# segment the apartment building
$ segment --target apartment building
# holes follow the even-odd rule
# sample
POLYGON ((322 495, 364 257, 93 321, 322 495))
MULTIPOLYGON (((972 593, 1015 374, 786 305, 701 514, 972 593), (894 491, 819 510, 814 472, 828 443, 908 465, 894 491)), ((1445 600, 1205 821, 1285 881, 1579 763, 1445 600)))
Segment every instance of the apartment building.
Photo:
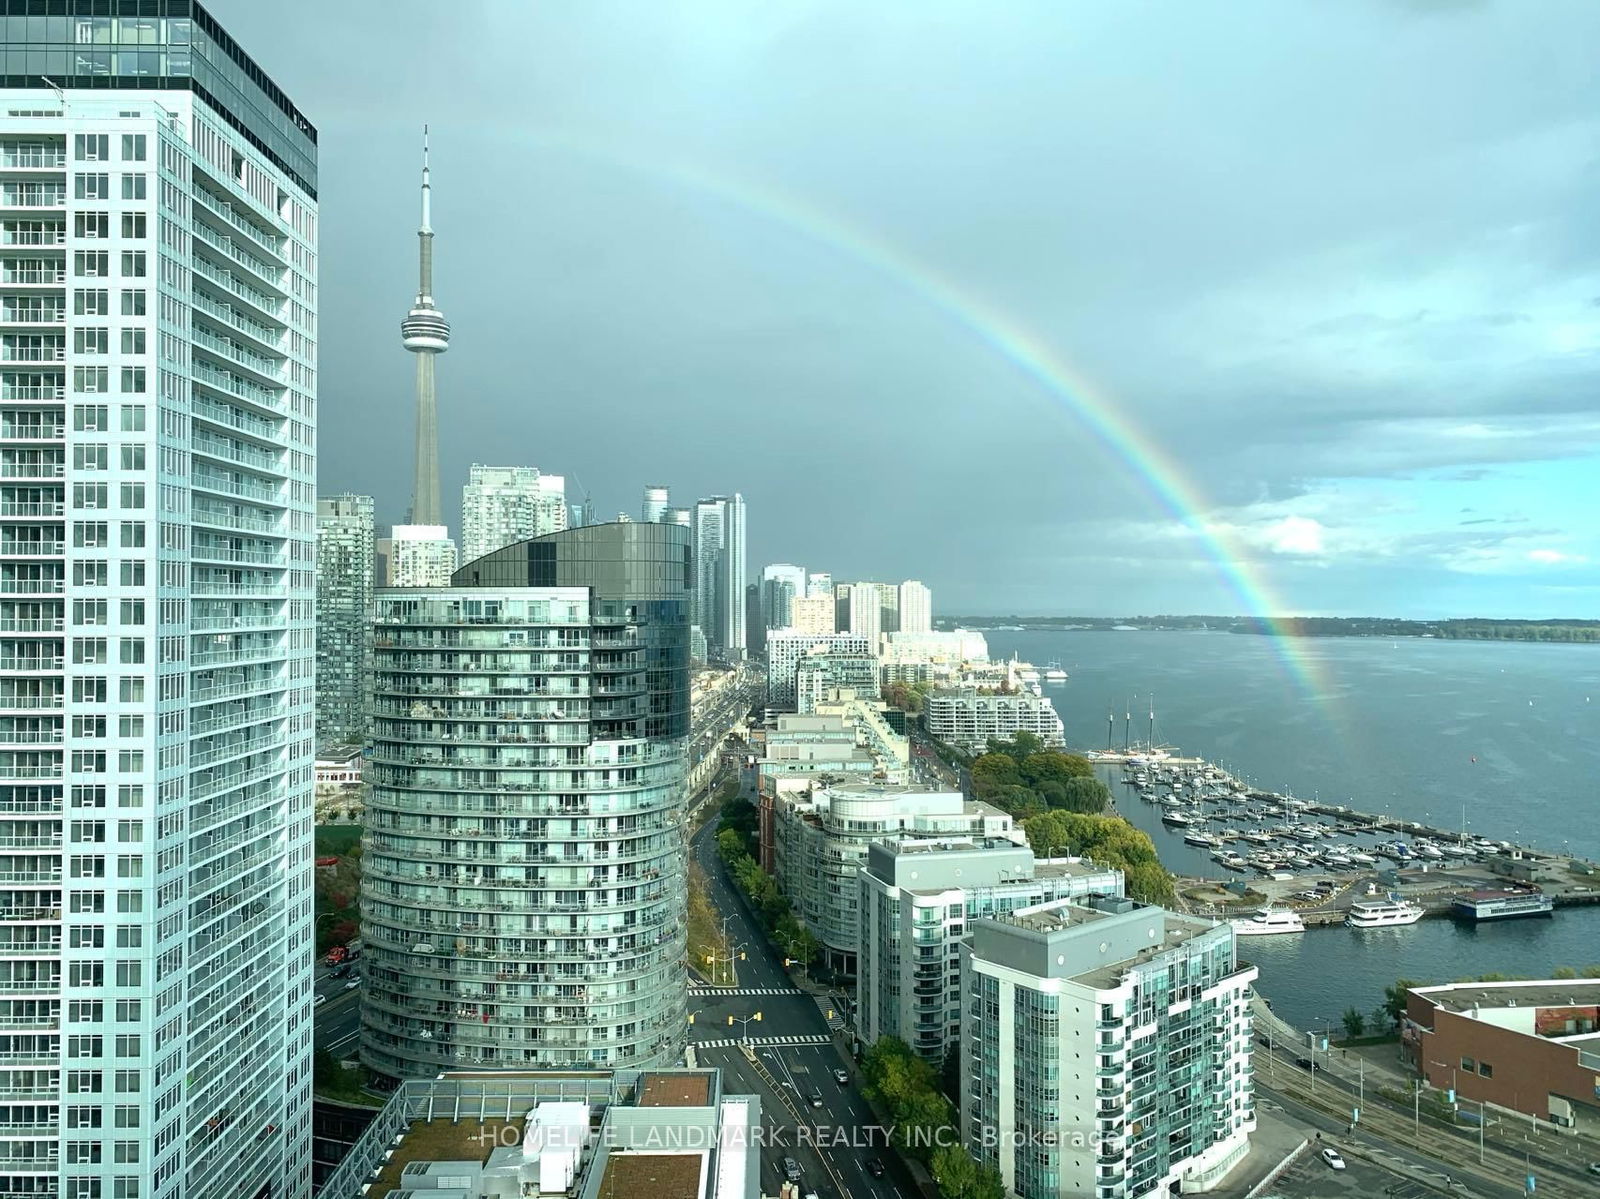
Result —
POLYGON ((317 500, 316 552, 317 662, 316 734, 319 745, 364 741, 367 727, 366 708, 371 678, 371 610, 374 582, 374 501, 370 496, 342 495, 317 500))
POLYGON ((963 1140, 978 1159, 997 1168, 1008 1193, 1023 1199, 1130 1199, 1214 1190, 1246 1155, 1255 1120, 1249 991, 1258 971, 1237 961, 1232 928, 1117 897, 1090 895, 976 920, 960 953, 964 1010, 960 1117, 963 1140))
POLYGON ((1060 747, 1065 744, 1064 727, 1050 697, 1026 691, 988 691, 972 687, 935 691, 927 696, 923 716, 924 729, 935 739, 968 752, 981 752, 992 737, 1007 741, 1021 731, 1038 736, 1047 746, 1060 747))

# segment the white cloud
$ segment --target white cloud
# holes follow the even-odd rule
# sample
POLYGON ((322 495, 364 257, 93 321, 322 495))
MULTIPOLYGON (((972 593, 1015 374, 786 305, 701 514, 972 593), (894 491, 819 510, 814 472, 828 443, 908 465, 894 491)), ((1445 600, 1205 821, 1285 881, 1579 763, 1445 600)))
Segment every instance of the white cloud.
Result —
POLYGON ((1547 565, 1561 565, 1582 564, 1588 560, 1584 555, 1568 553, 1549 548, 1538 548, 1527 551, 1526 557, 1529 561, 1547 565))
POLYGON ((1319 521, 1307 517, 1289 516, 1264 529, 1263 535, 1268 546, 1276 553, 1302 555, 1320 555, 1325 552, 1324 537, 1326 529, 1319 521))

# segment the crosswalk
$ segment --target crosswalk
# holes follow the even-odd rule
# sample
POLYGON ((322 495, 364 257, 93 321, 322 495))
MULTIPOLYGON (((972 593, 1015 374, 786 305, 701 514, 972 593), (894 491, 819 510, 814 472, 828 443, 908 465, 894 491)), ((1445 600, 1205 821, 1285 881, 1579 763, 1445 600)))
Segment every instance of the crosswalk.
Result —
POLYGON ((800 990, 793 988, 727 988, 698 985, 689 987, 689 995, 699 997, 719 997, 723 996, 734 997, 785 996, 804 994, 800 990))
POLYGON ((744 1045, 753 1048, 775 1048, 801 1046, 822 1046, 832 1044, 833 1038, 820 1035, 790 1035, 788 1036, 752 1037, 747 1039, 733 1038, 708 1039, 694 1042, 697 1048, 734 1047, 744 1045))
POLYGON ((836 998, 828 996, 814 996, 819 1012, 824 1018, 831 1031, 841 1031, 845 1025, 843 1010, 840 1001, 836 998))

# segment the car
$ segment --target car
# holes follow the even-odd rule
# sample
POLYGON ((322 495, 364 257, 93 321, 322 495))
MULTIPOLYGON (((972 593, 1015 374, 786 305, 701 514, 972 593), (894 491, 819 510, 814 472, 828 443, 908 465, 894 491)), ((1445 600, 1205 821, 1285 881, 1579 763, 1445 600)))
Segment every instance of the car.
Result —
POLYGON ((337 978, 346 976, 349 972, 350 967, 348 963, 342 963, 334 967, 331 971, 331 976, 337 978))
POLYGON ((1588 1165, 1587 1169, 1589 1174, 1597 1176, 1600 1176, 1600 1162, 1593 1162, 1588 1165))
POLYGON ((1337 1150, 1330 1148, 1326 1148, 1321 1151, 1321 1158, 1330 1168, 1343 1171, 1346 1167, 1346 1163, 1337 1150))
POLYGON ((798 1182, 801 1177, 801 1170, 799 1164, 791 1157, 783 1157, 782 1162, 782 1168, 785 1178, 791 1182, 798 1182))
POLYGON ((327 1001, 327 996, 324 994, 318 994, 314 1000, 314 1007, 319 1006, 327 1001))
POLYGON ((360 979, 351 979, 344 984, 345 989, 348 990, 359 987, 360 983, 360 979))
POLYGON ((849 1082, 849 1076, 847 1071, 842 1068, 835 1068, 833 1072, 833 1076, 836 1082, 840 1085, 847 1085, 849 1082))
POLYGON ((865 1166, 868 1173, 874 1177, 883 1177, 885 1172, 885 1168, 881 1160, 875 1158, 871 1158, 866 1161, 865 1166))
POLYGON ((812 1108, 821 1108, 824 1103, 823 1097, 820 1091, 812 1091, 809 1096, 809 1101, 812 1108))
POLYGON ((1295 1059, 1295 1064, 1299 1067, 1303 1069, 1314 1071, 1318 1069, 1317 1065, 1311 1058, 1305 1057, 1299 1057, 1295 1059))

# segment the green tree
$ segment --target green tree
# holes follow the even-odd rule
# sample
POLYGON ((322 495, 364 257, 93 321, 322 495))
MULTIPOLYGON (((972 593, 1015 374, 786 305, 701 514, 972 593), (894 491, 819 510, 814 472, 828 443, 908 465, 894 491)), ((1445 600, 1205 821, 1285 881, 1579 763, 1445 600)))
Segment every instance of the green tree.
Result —
POLYGON ((970 768, 974 788, 979 798, 987 798, 988 793, 1001 787, 1023 785, 1021 770, 1013 757, 1007 754, 993 752, 982 755, 973 762, 970 768))
POLYGON ((1353 1039, 1361 1037, 1366 1030, 1366 1017, 1357 1007, 1349 1006, 1341 1016, 1341 1022, 1347 1039, 1353 1039))
POLYGON ((1401 978, 1386 987, 1382 1007, 1386 1015, 1389 1027, 1398 1027, 1406 1009, 1406 994, 1409 989, 1422 984, 1414 980, 1401 978))
POLYGON ((1025 781, 1030 785, 1036 786, 1045 781, 1065 782, 1074 778, 1094 778, 1093 766, 1083 757, 1055 751, 1041 751, 1027 755, 1020 764, 1025 781))
POLYGON ((1005 1190, 997 1171, 976 1161, 965 1148, 952 1142, 936 1147, 929 1161, 929 1167, 943 1199, 1003 1199, 1005 1190))
POLYGON ((1052 803, 1051 807, 1061 807, 1073 812, 1089 814, 1100 814, 1110 805, 1111 792, 1103 782, 1094 777, 1072 777, 1061 784, 1062 798, 1061 803, 1052 803))
POLYGON ((1563 965, 1556 968, 1552 973, 1552 978, 1556 979, 1565 980, 1576 979, 1577 975, 1576 969, 1569 965, 1563 965))
POLYGON ((1040 752, 1045 748, 1043 740, 1036 735, 1025 731, 1019 731, 1008 742, 992 737, 987 744, 990 753, 1003 753, 1011 757, 1019 767, 1030 755, 1040 752))

